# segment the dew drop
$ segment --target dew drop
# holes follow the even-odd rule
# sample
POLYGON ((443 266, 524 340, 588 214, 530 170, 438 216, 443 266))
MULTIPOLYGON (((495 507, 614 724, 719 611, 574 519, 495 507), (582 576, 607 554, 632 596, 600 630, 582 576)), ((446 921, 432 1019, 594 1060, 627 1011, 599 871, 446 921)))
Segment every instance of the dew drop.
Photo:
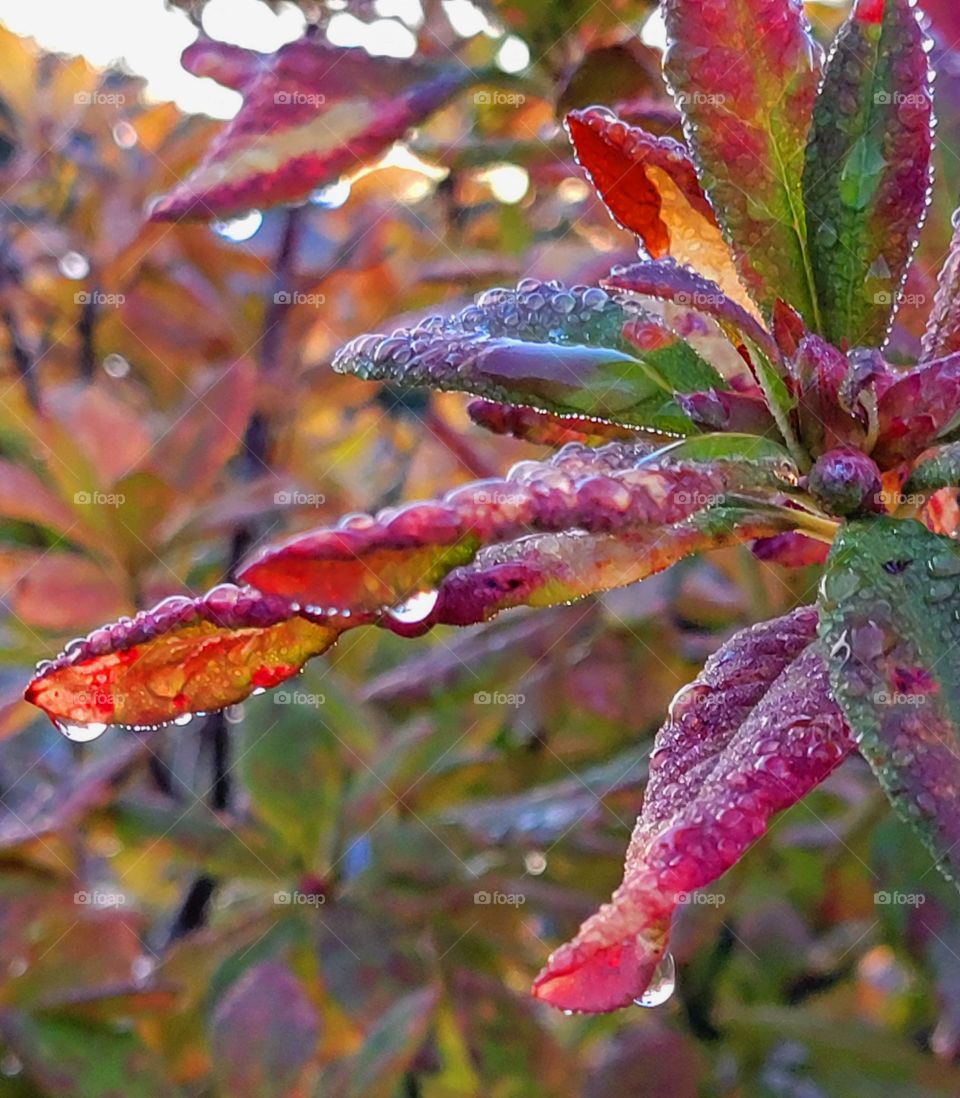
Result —
POLYGON ((349 198, 351 191, 351 184, 349 178, 343 177, 334 183, 318 189, 311 194, 309 200, 311 204, 330 209, 340 208, 349 198))
POLYGON ((427 618, 435 607, 439 596, 436 590, 419 591, 388 611, 389 616, 401 624, 416 624, 427 618))
POLYGON ((237 243, 245 241, 253 237, 260 228, 263 221, 263 214, 258 210, 254 209, 246 214, 228 221, 216 222, 212 227, 215 233, 226 240, 237 243))
POLYGON ((79 724, 57 721, 56 726, 59 732, 70 741, 80 743, 89 742, 98 738, 106 731, 108 725, 104 723, 95 723, 79 724))
POLYGON ((118 147, 125 149, 131 149, 138 143, 138 135, 136 129, 127 121, 121 120, 112 128, 112 136, 115 143, 118 147))
POLYGON ((650 983, 641 995, 633 1000, 635 1005, 646 1008, 650 1008, 659 1006, 666 1002, 672 995, 676 986, 676 968, 673 956, 670 952, 666 952, 661 958, 652 975, 650 983))
POLYGON ((185 713, 173 719, 173 724, 181 727, 189 724, 193 719, 193 714, 189 713, 185 713))

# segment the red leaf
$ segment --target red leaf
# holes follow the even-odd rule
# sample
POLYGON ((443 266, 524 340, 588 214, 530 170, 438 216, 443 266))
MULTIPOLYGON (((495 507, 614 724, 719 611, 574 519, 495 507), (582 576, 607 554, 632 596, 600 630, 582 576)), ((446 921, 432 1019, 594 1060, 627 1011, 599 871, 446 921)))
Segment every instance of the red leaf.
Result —
POLYGON ((515 467, 506 479, 469 484, 436 501, 415 503, 377 515, 346 517, 338 527, 300 534, 284 545, 268 549, 241 571, 241 579, 259 589, 329 613, 376 611, 395 606, 418 592, 431 591, 452 568, 470 562, 482 546, 506 543, 536 532, 560 532, 577 529, 593 533, 624 533, 641 527, 674 524, 722 497, 738 475, 733 465, 646 465, 647 448, 613 443, 596 450, 569 445, 548 463, 525 462, 515 467))
POLYGON ((639 237, 647 253, 655 259, 670 255, 681 263, 689 263, 721 286, 724 292, 749 310, 755 309, 737 276, 730 251, 724 242, 711 207, 698 181, 696 170, 685 146, 668 137, 655 137, 639 127, 627 124, 606 108, 594 107, 569 113, 565 121, 577 158, 616 222, 639 237))
POLYGON ((644 805, 628 850, 624 879, 611 900, 585 922, 574 939, 553 953, 534 985, 534 994, 555 1007, 588 1012, 608 1011, 629 1004, 645 990, 665 949, 672 911, 689 893, 714 881, 764 832, 772 815, 796 802, 826 777, 852 748, 842 717, 828 690, 826 666, 817 646, 809 647, 817 629, 816 610, 806 607, 739 633, 711 658, 695 681, 677 695, 655 744, 644 805))
POLYGON ((201 75, 212 75, 244 93, 244 103, 235 118, 225 126, 193 173, 155 206, 150 217, 155 220, 228 216, 249 209, 302 199, 313 189, 332 182, 381 154, 404 134, 477 79, 464 63, 443 67, 422 61, 372 57, 365 50, 336 48, 310 35, 266 55, 204 41, 196 43, 183 54, 184 66, 201 75))
POLYGON ((932 444, 937 434, 953 421, 960 406, 960 353, 922 364, 902 375, 885 389, 878 401, 879 438, 872 455, 882 469, 901 461, 911 460, 932 444))
POLYGON ((306 659, 325 650, 337 639, 339 627, 315 622, 294 612, 285 600, 224 584, 200 598, 172 597, 152 609, 91 632, 85 639, 74 641, 54 660, 40 665, 24 696, 54 719, 69 725, 106 724, 152 725, 199 711, 217 709, 239 702, 255 689, 273 686, 296 673, 306 659))

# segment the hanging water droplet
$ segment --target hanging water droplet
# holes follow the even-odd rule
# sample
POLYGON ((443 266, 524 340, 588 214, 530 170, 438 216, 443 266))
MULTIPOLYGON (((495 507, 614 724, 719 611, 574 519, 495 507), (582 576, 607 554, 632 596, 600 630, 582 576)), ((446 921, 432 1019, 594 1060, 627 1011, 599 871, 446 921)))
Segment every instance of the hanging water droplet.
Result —
POLYGON ((98 738, 106 731, 108 725, 104 723, 93 723, 81 724, 57 721, 56 725, 60 733, 69 740, 80 743, 89 742, 98 738))
POLYGON ((311 204, 330 209, 336 209, 342 206, 350 196, 351 190, 351 184, 349 179, 345 177, 334 183, 316 190, 311 194, 309 200, 311 204))
POLYGON ((416 624, 428 617, 436 605, 439 595, 436 590, 419 591, 388 611, 389 616, 401 624, 416 624))
POLYGON ((246 214, 228 221, 215 222, 212 227, 216 234, 232 242, 243 242, 253 237, 259 229, 263 221, 263 214, 258 210, 254 209, 246 214))
POLYGON ((174 718, 173 723, 178 726, 187 726, 193 719, 193 714, 189 713, 186 713, 174 718))
POLYGON ((666 1002, 672 995, 676 986, 676 968, 673 956, 670 952, 666 952, 661 958, 652 975, 650 983, 640 996, 634 999, 635 1005, 646 1008, 650 1008, 659 1006, 666 1002))

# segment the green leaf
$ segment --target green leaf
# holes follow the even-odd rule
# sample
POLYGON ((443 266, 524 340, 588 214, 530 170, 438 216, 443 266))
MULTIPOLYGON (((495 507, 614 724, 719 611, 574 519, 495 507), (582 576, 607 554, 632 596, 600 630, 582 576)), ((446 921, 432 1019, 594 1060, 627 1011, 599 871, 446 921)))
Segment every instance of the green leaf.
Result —
POLYGON ((669 42, 663 68, 683 114, 688 143, 700 165, 702 182, 733 251, 742 282, 769 316, 776 298, 784 298, 802 314, 809 326, 816 327, 818 320, 807 248, 806 218, 800 185, 800 173, 819 73, 821 52, 812 36, 800 3, 789 0, 746 0, 717 4, 702 0, 665 0, 663 8, 669 42))
POLYGON ((822 333, 834 344, 879 345, 885 338, 926 205, 932 140, 932 99, 924 37, 912 0, 859 0, 838 36, 815 107, 803 176, 809 243, 822 321, 822 333))
POLYGON ((694 427, 672 398, 675 393, 728 388, 724 378, 689 345, 660 321, 631 302, 622 302, 598 287, 568 288, 527 278, 515 290, 489 289, 475 303, 451 318, 429 318, 414 329, 398 329, 388 336, 366 335, 354 340, 338 352, 333 363, 335 370, 405 386, 469 392, 491 400, 525 405, 560 414, 586 415, 607 421, 682 434, 692 433, 694 427))
POLYGON ((899 814, 918 831, 947 877, 955 877, 960 865, 960 676, 954 651, 960 632, 960 546, 915 521, 877 518, 843 526, 827 561, 820 602, 820 631, 828 653, 832 688, 861 749, 899 814))

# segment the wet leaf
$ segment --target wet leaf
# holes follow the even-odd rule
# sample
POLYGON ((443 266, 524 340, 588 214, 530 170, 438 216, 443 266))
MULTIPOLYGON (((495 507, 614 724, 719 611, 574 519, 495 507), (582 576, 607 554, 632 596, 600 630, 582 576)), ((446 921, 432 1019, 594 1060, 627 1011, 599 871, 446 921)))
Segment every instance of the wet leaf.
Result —
POLYGON ((250 53, 244 58, 237 47, 202 39, 186 49, 182 62, 188 70, 222 79, 245 96, 241 110, 222 130, 196 168, 152 209, 153 219, 226 217, 246 210, 304 198, 314 189, 335 182, 384 152, 403 135, 478 79, 465 63, 441 65, 419 59, 372 58, 365 50, 336 48, 317 37, 307 36, 270 54, 250 53))
POLYGON ((810 327, 817 328, 818 320, 807 242, 807 221, 800 184, 801 165, 820 71, 820 48, 812 37, 799 0, 745 0, 735 5, 716 5, 703 0, 664 0, 668 44, 663 69, 684 117, 686 136, 717 217, 734 252, 740 277, 756 302, 769 314, 778 296, 798 310, 810 327))
POLYGON ((859 745, 899 814, 918 831, 947 877, 957 876, 960 827, 956 806, 960 777, 960 753, 957 730, 960 711, 960 687, 950 655, 960 617, 960 551, 953 540, 933 533, 914 520, 877 519, 849 524, 842 529, 828 560, 821 596, 821 634, 830 658, 831 685, 859 745))
POLYGON ((25 696, 53 719, 69 725, 110 724, 147 725, 173 720, 200 710, 218 709, 242 700, 255 689, 273 686, 296 673, 306 659, 327 649, 337 637, 337 628, 315 623, 292 611, 285 600, 261 595, 253 590, 222 585, 200 598, 173 597, 144 612, 99 629, 71 645, 54 660, 40 666, 25 696))
POLYGON ((627 306, 597 287, 564 288, 560 283, 526 279, 514 290, 487 290, 474 304, 452 318, 430 318, 414 329, 399 329, 389 336, 366 335, 345 346, 334 359, 334 368, 372 380, 385 380, 396 384, 471 392, 493 400, 533 406, 552 413, 578 415, 684 434, 692 428, 673 400, 674 393, 727 386, 724 380, 697 352, 654 317, 627 306))
POLYGON ((880 346, 886 336, 927 202, 932 142, 932 95, 924 35, 912 0, 859 0, 837 37, 814 111, 803 179, 811 258, 822 318, 821 334, 836 344, 880 346))
POLYGON ((681 264, 689 264, 721 287, 724 293, 750 311, 755 309, 737 274, 730 251, 721 234, 712 208, 703 192, 693 162, 684 146, 668 137, 656 137, 624 121, 605 108, 593 107, 569 113, 565 122, 578 159, 616 222, 639 237, 645 251, 655 260, 669 255, 681 264))
POLYGON ((882 468, 914 459, 941 437, 947 437, 955 431, 960 410, 960 353, 927 362, 903 374, 892 374, 877 400, 878 440, 871 454, 882 468))
POLYGON ((665 950, 671 914, 687 895, 717 879, 764 832, 771 817, 794 803, 829 774, 851 748, 838 706, 830 699, 824 658, 815 644, 816 612, 809 607, 740 632, 709 659, 700 675, 677 695, 655 743, 644 806, 628 850, 624 879, 611 900, 583 924, 575 938, 553 953, 534 985, 534 994, 556 1007, 589 1012, 607 1011, 627 1005, 644 993, 665 950))
POLYGON ((951 237, 949 248, 939 274, 937 291, 924 333, 920 358, 922 362, 947 356, 960 350, 960 223, 951 237))
POLYGON ((547 463, 525 463, 515 467, 506 479, 480 482, 458 489, 437 501, 411 504, 372 516, 347 517, 338 527, 308 532, 263 553, 244 568, 240 577, 260 590, 309 606, 353 613, 393 608, 395 620, 419 623, 434 609, 431 594, 445 575, 457 566, 469 563, 482 547, 509 543, 533 534, 579 530, 595 534, 622 534, 648 527, 676 524, 707 506, 717 504, 734 484, 772 484, 776 478, 770 467, 736 462, 653 466, 645 448, 613 443, 595 450, 570 444, 547 463), (409 616, 400 604, 418 593, 425 606, 409 616))

